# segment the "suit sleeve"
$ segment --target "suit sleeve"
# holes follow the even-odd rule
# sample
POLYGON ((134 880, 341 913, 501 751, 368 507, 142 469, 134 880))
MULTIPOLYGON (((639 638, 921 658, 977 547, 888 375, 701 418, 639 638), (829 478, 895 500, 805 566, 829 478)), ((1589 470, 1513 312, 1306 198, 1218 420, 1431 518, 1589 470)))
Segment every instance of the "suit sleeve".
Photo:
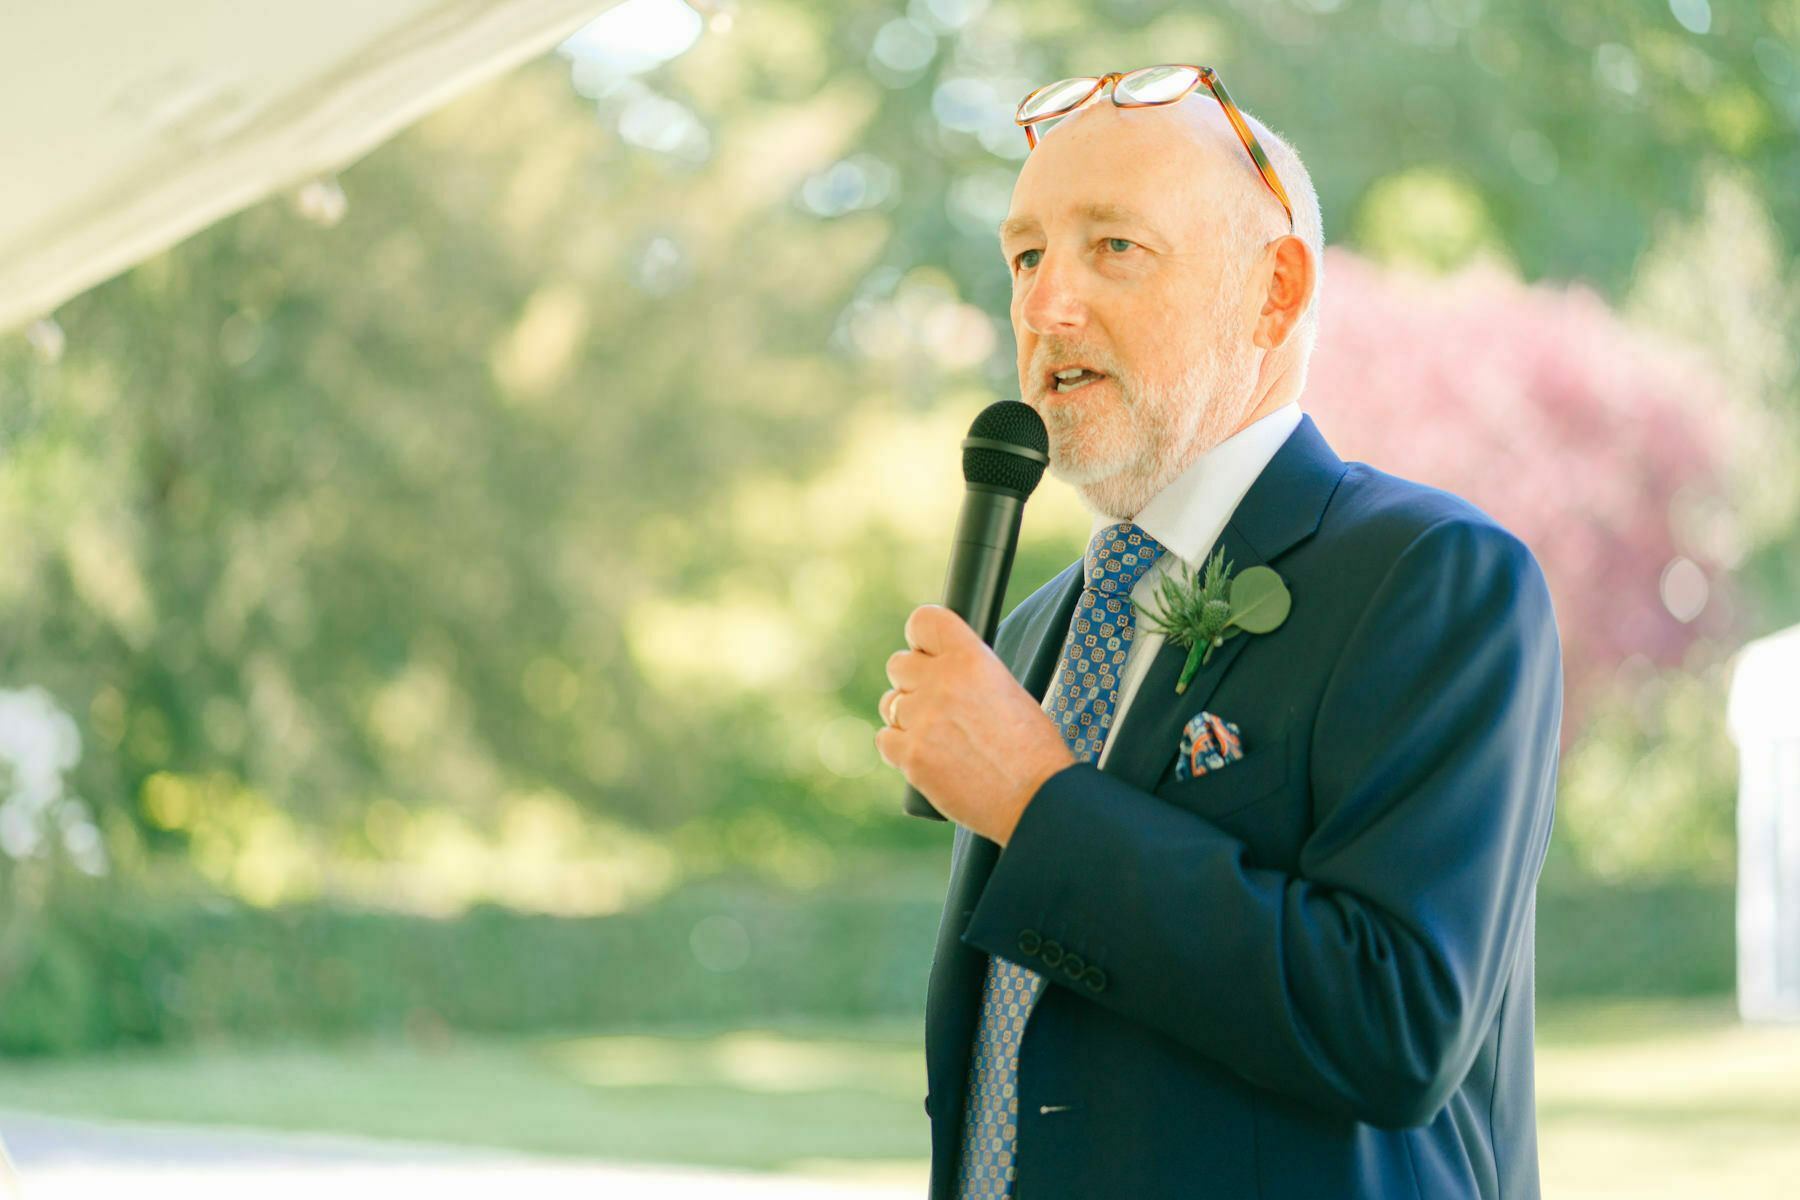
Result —
POLYGON ((1104 968, 1110 982, 1093 1001, 1164 1033, 1255 1083, 1331 1112, 1389 1128, 1429 1123, 1468 1072, 1526 939, 1535 887, 1549 835, 1561 705, 1561 661, 1550 600, 1537 565, 1523 545, 1499 527, 1455 520, 1423 530, 1394 562, 1345 642, 1324 687, 1311 734, 1309 779, 1313 824, 1291 872, 1253 864, 1245 846, 1206 820, 1081 763, 1052 776, 1029 803, 991 876, 963 937, 967 943, 1030 967, 1017 946, 1021 929, 1041 930, 1104 968))

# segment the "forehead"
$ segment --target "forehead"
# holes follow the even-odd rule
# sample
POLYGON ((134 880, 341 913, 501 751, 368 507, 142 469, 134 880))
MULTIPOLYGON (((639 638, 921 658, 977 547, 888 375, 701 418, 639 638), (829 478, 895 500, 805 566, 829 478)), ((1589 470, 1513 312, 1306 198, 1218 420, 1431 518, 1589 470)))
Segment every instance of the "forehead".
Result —
POLYGON ((1026 159, 1016 183, 1004 233, 1028 225, 1049 228, 1062 224, 1138 218, 1164 224, 1192 224, 1204 218, 1206 188, 1230 184, 1219 169, 1213 137, 1187 105, 1123 111, 1108 103, 1087 107, 1050 130, 1026 159))

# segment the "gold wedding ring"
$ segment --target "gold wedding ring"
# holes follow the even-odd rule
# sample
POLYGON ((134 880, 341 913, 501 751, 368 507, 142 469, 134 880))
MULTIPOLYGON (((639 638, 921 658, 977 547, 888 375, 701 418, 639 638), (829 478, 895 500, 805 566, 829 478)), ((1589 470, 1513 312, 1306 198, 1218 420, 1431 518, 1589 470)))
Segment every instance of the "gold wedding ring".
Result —
POLYGON ((903 693, 896 691, 894 698, 890 701, 888 717, 888 723, 894 730, 904 731, 903 727, 898 721, 898 701, 903 693))

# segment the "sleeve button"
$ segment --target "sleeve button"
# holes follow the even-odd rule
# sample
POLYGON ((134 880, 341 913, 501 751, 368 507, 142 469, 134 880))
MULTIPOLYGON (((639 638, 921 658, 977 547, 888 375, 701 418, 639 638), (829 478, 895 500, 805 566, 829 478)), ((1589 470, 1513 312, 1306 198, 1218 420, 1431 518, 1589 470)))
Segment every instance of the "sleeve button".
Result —
POLYGON ((1062 963, 1062 970, 1071 980, 1080 981, 1083 977, 1086 964, 1078 954, 1070 953, 1064 956, 1062 963))
POLYGON ((1035 930, 1026 930, 1020 934, 1018 944, 1022 953, 1028 956, 1034 956, 1038 953, 1041 942, 1040 936, 1035 930))
POLYGON ((1081 982, 1091 991, 1098 993, 1105 989, 1107 980, 1104 972, 1096 966, 1089 966, 1081 977, 1081 982))
POLYGON ((1057 967, 1063 960, 1064 952, 1059 943, 1053 940, 1045 940, 1038 955, 1046 965, 1053 968, 1057 967))

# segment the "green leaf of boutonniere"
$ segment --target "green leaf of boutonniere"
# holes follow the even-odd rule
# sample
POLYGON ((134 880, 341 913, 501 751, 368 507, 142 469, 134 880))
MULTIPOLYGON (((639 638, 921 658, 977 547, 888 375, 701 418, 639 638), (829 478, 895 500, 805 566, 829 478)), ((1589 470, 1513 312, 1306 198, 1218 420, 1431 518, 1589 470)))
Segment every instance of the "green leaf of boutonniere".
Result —
POLYGON ((1240 632, 1258 634, 1271 632, 1284 622, 1291 608, 1291 597, 1279 574, 1267 566, 1253 566, 1234 578, 1220 548, 1208 561, 1204 571, 1189 571, 1185 580, 1173 571, 1163 577, 1159 586, 1157 611, 1145 613, 1155 627, 1172 643, 1192 647, 1175 689, 1182 694, 1198 669, 1208 661, 1214 649, 1240 632))
POLYGON ((1231 622, 1246 633, 1259 634, 1271 632, 1284 622, 1291 607, 1291 597, 1280 576, 1271 567, 1255 566, 1245 570, 1230 582, 1231 622))

